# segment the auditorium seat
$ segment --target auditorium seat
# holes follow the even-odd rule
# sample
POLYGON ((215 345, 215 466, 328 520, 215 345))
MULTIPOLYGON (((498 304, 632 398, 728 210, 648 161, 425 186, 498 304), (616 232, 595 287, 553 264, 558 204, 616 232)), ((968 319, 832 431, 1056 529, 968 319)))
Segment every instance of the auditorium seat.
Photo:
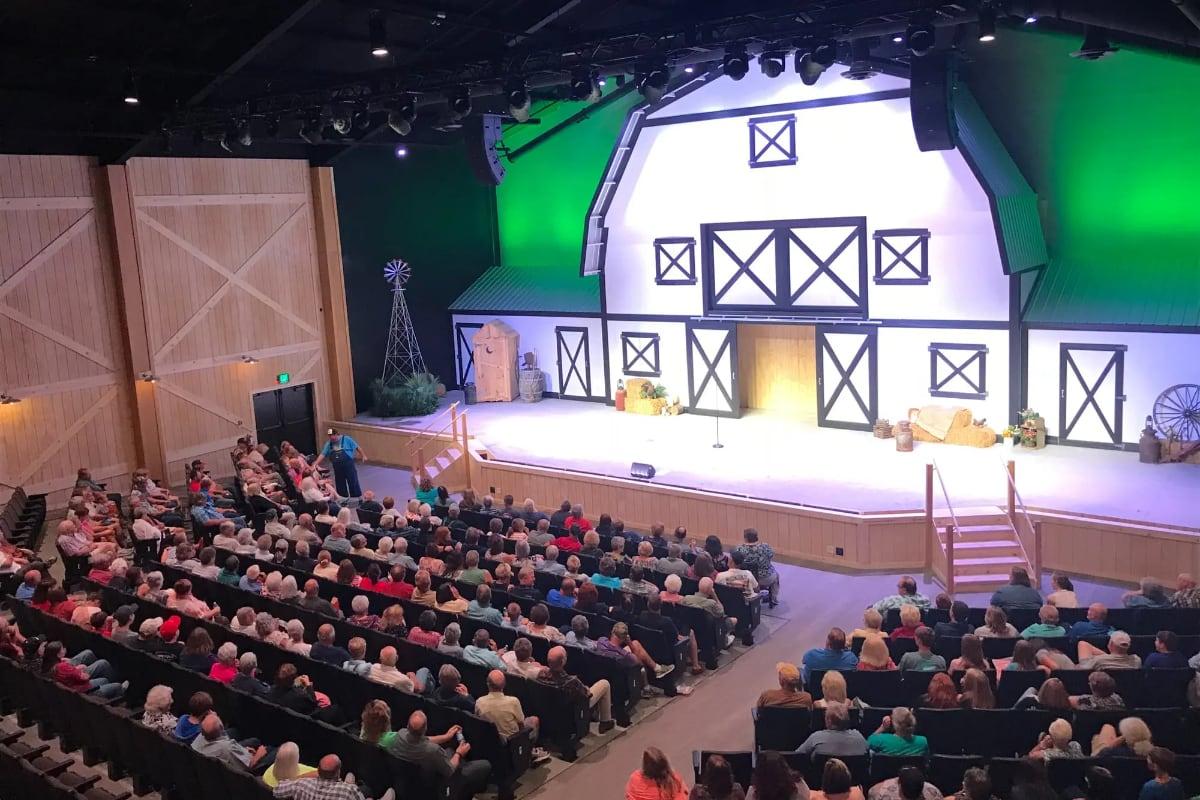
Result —
POLYGON ((692 752, 692 762, 694 779, 695 783, 699 783, 705 765, 709 756, 718 755, 724 758, 729 764, 733 772, 734 780, 748 790, 751 784, 755 756, 754 752, 730 751, 716 751, 698 750, 692 752))
POLYGON ((805 740, 811 731, 823 727, 823 712, 819 710, 768 706, 760 708, 752 708, 751 715, 754 727, 755 745, 756 750, 770 750, 787 751, 797 749, 805 740), (822 724, 818 726, 813 725, 814 717, 821 717, 822 724))

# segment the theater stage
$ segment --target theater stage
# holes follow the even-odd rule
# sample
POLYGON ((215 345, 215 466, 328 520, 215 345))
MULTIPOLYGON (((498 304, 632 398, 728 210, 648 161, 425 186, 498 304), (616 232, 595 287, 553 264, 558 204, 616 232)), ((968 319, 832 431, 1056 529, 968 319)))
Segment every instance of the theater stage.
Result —
MULTIPOLYGON (((721 449, 712 448, 717 436, 716 418, 685 414, 668 419, 617 412, 610 406, 590 402, 550 399, 535 403, 490 403, 467 406, 470 433, 485 444, 494 459, 627 478, 631 461, 651 462, 658 471, 653 483, 826 508, 862 512, 910 511, 924 508, 924 464, 936 459, 955 508, 1005 503, 1004 461, 1015 459, 1018 489, 1028 507, 1200 530, 1200 464, 1143 465, 1135 453, 1053 445, 1039 451, 998 446, 984 450, 917 442, 912 453, 896 453, 893 440, 877 440, 869 433, 825 428, 777 414, 747 410, 742 418, 719 420, 721 449)), ((423 418, 380 419, 360 414, 354 422, 418 430, 429 423, 423 418)), ((450 392, 442 407, 461 397, 459 392, 450 392)))

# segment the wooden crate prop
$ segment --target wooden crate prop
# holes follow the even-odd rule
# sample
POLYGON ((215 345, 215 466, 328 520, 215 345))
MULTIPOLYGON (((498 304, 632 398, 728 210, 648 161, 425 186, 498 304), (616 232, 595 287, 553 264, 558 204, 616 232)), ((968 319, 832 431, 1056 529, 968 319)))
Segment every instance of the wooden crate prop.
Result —
POLYGON ((643 384, 653 389, 653 382, 640 378, 630 378, 626 385, 625 412, 648 415, 660 415, 663 409, 670 405, 669 400, 665 398, 648 398, 644 399, 640 396, 643 384))
POLYGON ((893 437, 893 426, 888 419, 878 419, 873 427, 873 434, 876 439, 888 439, 893 437))
POLYGON ((519 395, 519 383, 517 361, 519 350, 519 333, 501 320, 492 320, 481 327, 474 339, 474 364, 477 401, 482 402, 512 401, 519 395))

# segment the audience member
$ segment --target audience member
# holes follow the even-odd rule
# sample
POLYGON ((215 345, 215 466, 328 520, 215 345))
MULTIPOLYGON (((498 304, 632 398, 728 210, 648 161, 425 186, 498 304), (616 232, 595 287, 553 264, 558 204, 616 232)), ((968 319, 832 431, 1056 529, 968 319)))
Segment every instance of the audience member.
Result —
POLYGON ((625 787, 625 800, 688 800, 689 789, 681 776, 671 766, 666 756, 659 748, 651 746, 644 751, 641 768, 632 772, 625 787))
POLYGON ((931 678, 925 693, 918 698, 917 706, 921 708, 942 709, 952 709, 959 708, 959 697, 952 678, 946 672, 936 672, 931 678))
POLYGON ((720 754, 714 753, 707 756, 699 780, 690 793, 689 800, 745 800, 744 788, 734 780, 734 773, 728 761, 720 754))
POLYGON ((1140 579, 1139 590, 1125 593, 1122 597, 1123 605, 1128 608, 1162 608, 1170 606, 1170 599, 1161 583, 1154 579, 1148 577, 1140 579))
POLYGON ((917 722, 916 717, 910 709, 897 706, 890 715, 884 717, 879 727, 867 740, 870 751, 887 755, 906 756, 910 755, 923 756, 928 754, 929 746, 926 737, 915 734, 917 722))
POLYGON ((914 639, 917 645, 917 651, 905 653, 898 664, 899 670, 932 671, 939 671, 947 669, 945 659, 932 651, 934 640, 932 629, 923 626, 917 629, 914 639))
POLYGON ((1047 761, 1057 758, 1079 759, 1085 756, 1078 742, 1072 740, 1073 732, 1071 724, 1065 719, 1058 718, 1052 721, 1049 725, 1047 733, 1043 735, 1029 753, 1030 758, 1042 758, 1047 761))
POLYGON ((1026 569, 1021 566, 1014 566, 1010 571, 1010 579, 1008 584, 996 590, 991 597, 990 604, 1008 611, 1016 609, 1034 609, 1039 608, 1044 604, 1039 592, 1032 587, 1030 577, 1026 569))
POLYGON ((813 671, 834 670, 852 670, 857 667, 859 660, 846 646, 846 636, 843 630, 835 627, 831 629, 827 635, 826 646, 822 648, 813 648, 805 653, 802 660, 802 677, 806 680, 813 671))
POLYGON ((856 669, 862 671, 886 671, 899 669, 891 657, 885 638, 878 636, 872 636, 865 639, 858 657, 858 663, 856 669))
POLYGON ((866 800, 859 786, 854 785, 852 775, 847 765, 838 758, 831 758, 826 761, 822 771, 821 789, 809 794, 811 800, 866 800))
POLYGON ((778 688, 767 689, 760 694, 756 705, 760 708, 769 706, 774 707, 788 707, 809 708, 813 707, 813 698, 808 692, 804 691, 800 671, 795 665, 787 662, 780 662, 776 664, 778 688))
POLYGON ((779 577, 772 564, 774 553, 770 545, 764 542, 760 542, 757 530, 753 528, 746 528, 743 533, 743 543, 733 550, 731 555, 738 554, 741 566, 752 573, 757 581, 758 588, 767 590, 769 607, 774 607, 778 604, 779 577))
POLYGON ((1059 624, 1059 610, 1054 604, 1045 604, 1039 610, 1039 622, 1031 624, 1021 631, 1020 636, 1025 639, 1042 638, 1059 638, 1066 635, 1066 628, 1059 624))
POLYGON ((1114 631, 1109 635, 1106 652, 1086 641, 1078 641, 1078 668, 1088 670, 1117 669, 1137 669, 1141 667, 1141 660, 1138 655, 1130 653, 1131 637, 1125 631, 1114 631))
POLYGON ((862 756, 868 752, 867 741, 858 730, 851 726, 848 703, 832 702, 824 708, 824 729, 813 731, 797 749, 798 753, 822 756, 862 756))
POLYGON ((892 639, 911 639, 915 637, 916 630, 923 625, 921 611, 918 607, 912 604, 906 604, 899 607, 900 626, 894 629, 890 635, 892 639))
POLYGON ((991 604, 985 613, 985 624, 975 629, 975 635, 986 638, 1015 638, 1019 635, 1015 627, 1008 622, 1007 613, 1000 607, 991 604))
POLYGON ((851 639, 888 638, 888 634, 882 630, 883 620, 883 615, 872 607, 868 607, 864 612, 863 617, 863 627, 857 628, 853 630, 850 636, 851 639))
POLYGON ((1060 609, 1065 608, 1073 609, 1078 607, 1078 599, 1072 582, 1068 576, 1056 572, 1051 578, 1051 584, 1053 591, 1046 597, 1046 602, 1060 609))
POLYGON ((905 575, 900 577, 897 586, 897 593, 884 598, 874 604, 875 610, 883 614, 892 609, 898 609, 905 605, 913 605, 920 609, 930 608, 930 600, 918 592, 916 580, 912 576, 905 575))
POLYGON ((1107 607, 1100 603, 1093 603, 1088 608, 1086 621, 1080 621, 1073 624, 1068 630, 1067 635, 1073 639, 1078 639, 1098 637, 1107 637, 1114 629, 1106 623, 1107 613, 1107 607))
POLYGON ((398 732, 389 749, 391 753, 402 760, 416 765, 454 786, 453 800, 469 800, 486 788, 492 765, 485 760, 466 760, 471 748, 470 744, 462 739, 460 726, 451 726, 445 733, 434 736, 428 735, 428 722, 425 713, 418 710, 411 714, 405 727, 398 732), (448 746, 454 749, 447 751, 448 746))
POLYGON ((926 782, 920 768, 910 765, 901 766, 896 777, 886 779, 874 785, 868 793, 868 800, 943 800, 943 794, 932 784, 926 782))

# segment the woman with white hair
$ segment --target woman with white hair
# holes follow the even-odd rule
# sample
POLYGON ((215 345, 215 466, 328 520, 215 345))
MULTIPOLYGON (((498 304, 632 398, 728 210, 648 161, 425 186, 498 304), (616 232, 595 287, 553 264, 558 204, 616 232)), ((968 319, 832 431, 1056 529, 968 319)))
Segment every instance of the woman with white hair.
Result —
POLYGON ((1109 724, 1104 724, 1092 740, 1092 757, 1109 757, 1145 758, 1154 747, 1150 728, 1140 717, 1129 716, 1121 719, 1116 730, 1109 724))
POLYGON ((301 480, 300 491, 303 499, 309 503, 314 503, 325 502, 329 499, 325 493, 318 487, 314 478, 310 475, 305 477, 301 480))
POLYGON ((143 704, 144 710, 141 721, 146 726, 163 734, 173 734, 178 723, 177 717, 171 713, 173 702, 173 688, 163 685, 155 685, 149 690, 143 704))
POLYGON ((286 511, 277 519, 273 514, 268 514, 264 526, 264 532, 269 535, 274 539, 283 538, 290 538, 291 527, 295 524, 295 516, 294 512, 286 511))
POLYGON ((299 779, 313 778, 317 777, 317 769, 300 763, 300 753, 297 743, 288 741, 279 746, 273 764, 263 773, 262 780, 267 786, 274 789, 280 782, 299 779))
POLYGON ((298 583, 294 575, 288 574, 283 577, 280 588, 279 599, 285 601, 294 601, 299 595, 298 583))
POLYGON ((217 660, 210 668, 209 677, 224 684, 230 683, 237 673, 238 650, 236 645, 232 642, 225 642, 217 649, 217 660))
POLYGON ((390 537, 382 536, 379 541, 376 549, 371 557, 377 560, 383 561, 390 564, 393 553, 394 542, 390 537))
POLYGON ((163 589, 164 577, 162 571, 152 571, 146 575, 146 581, 137 588, 137 597, 161 604, 166 602, 167 597, 166 593, 163 589))
POLYGON ((346 619, 350 623, 364 627, 374 629, 378 627, 379 621, 379 616, 370 613, 369 608, 369 599, 364 595, 356 595, 351 602, 352 614, 346 619))
POLYGON ((250 528, 243 528, 238 531, 236 538, 238 543, 234 551, 240 555, 251 555, 255 553, 256 549, 256 545, 254 539, 254 531, 250 528))
POLYGON ((264 533, 256 539, 256 548, 253 553, 254 559, 269 562, 274 559, 273 546, 273 540, 270 535, 264 533))
POLYGON ((305 656, 309 655, 311 648, 311 644, 304 642, 305 631, 303 623, 297 619, 287 621, 286 630, 288 636, 287 649, 305 656))
POLYGON ((364 525, 354 520, 351 510, 348 508, 343 508, 338 512, 336 520, 346 526, 347 530, 363 533, 368 533, 372 530, 370 526, 364 525))
POLYGON ((422 516, 420 512, 420 503, 415 499, 411 499, 406 503, 405 516, 406 520, 411 523, 415 523, 419 522, 422 516))
POLYGON ((419 518, 431 517, 432 512, 432 507, 427 503, 421 503, 418 507, 419 518))
POLYGON ((682 601, 683 597, 681 593, 682 585, 682 580, 680 576, 676 574, 669 574, 664 580, 664 588, 659 595, 661 601, 665 603, 678 603, 682 601))
POLYGON ((239 588, 244 591, 248 591, 255 594, 262 594, 263 584, 261 573, 261 569, 258 564, 251 564, 247 568, 244 574, 239 581, 239 588))
POLYGON ((912 710, 906 707, 895 707, 890 715, 884 717, 879 727, 867 740, 869 749, 873 752, 885 755, 914 756, 926 756, 929 752, 928 738, 915 734, 917 723, 916 717, 912 710))
POLYGON ((283 574, 277 571, 268 574, 265 579, 263 589, 263 595, 277 599, 281 598, 281 589, 284 578, 283 574))
POLYGON ((1047 733, 1043 735, 1029 753, 1030 758, 1043 758, 1046 762, 1056 758, 1064 758, 1077 759, 1085 757, 1078 742, 1072 740, 1073 731, 1071 725, 1067 720, 1059 718, 1054 720, 1049 724, 1047 733))
POLYGON ((381 516, 379 527, 385 531, 394 531, 396 528, 396 520, 394 515, 389 513, 381 516))
POLYGON ((286 649, 290 641, 289 635, 281 629, 277 620, 269 612, 259 612, 255 619, 253 635, 264 642, 280 648, 286 649))

